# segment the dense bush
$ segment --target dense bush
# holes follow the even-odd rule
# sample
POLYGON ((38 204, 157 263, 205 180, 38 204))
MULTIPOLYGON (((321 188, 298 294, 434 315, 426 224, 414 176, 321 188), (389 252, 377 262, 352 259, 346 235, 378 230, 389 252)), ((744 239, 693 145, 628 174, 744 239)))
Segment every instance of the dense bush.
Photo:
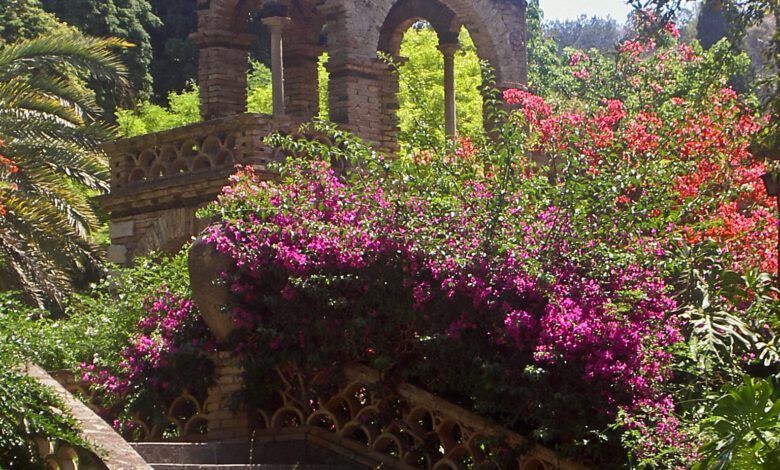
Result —
MULTIPOLYGON (((676 41, 677 30, 670 24, 660 41, 632 40, 623 43, 614 62, 592 53, 573 52, 564 68, 569 75, 550 85, 552 101, 527 91, 509 90, 498 100, 486 91, 495 140, 464 139, 388 161, 345 133, 323 126, 337 145, 274 137, 270 143, 293 151, 276 182, 260 182, 248 167, 237 174, 212 209, 222 220, 207 231, 207 240, 237 264, 224 280, 234 296, 227 310, 238 329, 225 345, 244 361, 248 387, 257 387, 275 366, 292 362, 307 370, 336 369, 345 362, 362 361, 380 370, 390 384, 408 380, 595 466, 665 468, 733 462, 770 468, 777 457, 778 315, 780 294, 767 273, 778 269, 774 250, 779 220, 759 178, 767 168, 749 152, 765 121, 726 82, 740 61, 719 61, 720 45, 707 52, 676 41), (331 162, 346 162, 347 170, 333 168, 331 162), (513 111, 499 111, 505 102, 513 111)), ((90 379, 124 406, 124 414, 156 404, 181 388, 202 389, 210 383, 206 354, 215 347, 183 290, 169 287, 133 315, 139 331, 113 343, 112 359, 85 365, 90 379), (185 377, 171 373, 183 364, 203 366, 202 373, 185 377)))
MULTIPOLYGON (((11 295, 0 295, 0 462, 3 468, 14 469, 41 469, 48 468, 34 439, 41 438, 57 443, 86 448, 91 448, 80 436, 79 428, 76 422, 70 415, 67 408, 52 390, 23 373, 21 365, 30 360, 25 348, 45 344, 46 340, 37 338, 39 344, 20 344, 7 340, 9 325, 7 321, 9 316, 21 314, 29 309, 11 295)), ((29 329, 30 319, 19 319, 12 322, 13 326, 22 326, 29 329)))
POLYGON ((240 330, 233 338, 252 375, 289 360, 314 369, 358 359, 385 371, 390 380, 411 380, 548 443, 571 450, 594 463, 616 465, 625 459, 621 444, 641 466, 687 466, 696 456, 698 425, 719 388, 749 370, 771 371, 777 361, 777 291, 759 270, 774 271, 777 219, 759 178, 766 169, 750 155, 749 145, 764 123, 724 84, 728 74, 719 66, 705 67, 695 48, 675 43, 676 30, 670 25, 663 45, 637 40, 624 43, 614 66, 574 53, 569 66, 573 79, 582 83, 583 93, 560 108, 531 93, 511 89, 503 98, 518 109, 496 128, 499 144, 462 142, 442 152, 425 151, 390 163, 352 144, 346 153, 305 142, 285 144, 301 152, 326 158, 290 160, 282 170, 282 183, 260 183, 248 172, 238 175, 217 206, 224 221, 209 232, 210 242, 236 260, 237 271, 227 281, 236 297, 231 313, 240 330), (347 156, 362 163, 360 173, 337 174, 325 162, 347 156), (679 77, 707 78, 697 90, 677 83, 679 77), (625 101, 617 98, 626 85, 635 88, 625 101))
MULTIPOLYGON (((33 362, 49 370, 73 369, 78 378, 93 383, 105 397, 104 404, 110 413, 105 417, 119 428, 127 426, 129 413, 136 413, 152 420, 162 418, 164 404, 186 387, 196 394, 203 393, 211 382, 212 366, 203 353, 214 348, 204 340, 208 336, 203 325, 189 301, 189 284, 186 252, 170 257, 137 258, 133 267, 113 270, 101 283, 92 286, 89 292, 72 296, 63 315, 55 317, 43 310, 29 308, 12 295, 0 296, 0 350, 13 355, 13 359, 3 363, 9 366, 23 360, 33 362), (193 371, 193 374, 181 375, 181 370, 193 371)), ((20 375, 9 369, 7 379, 13 380, 20 375)))

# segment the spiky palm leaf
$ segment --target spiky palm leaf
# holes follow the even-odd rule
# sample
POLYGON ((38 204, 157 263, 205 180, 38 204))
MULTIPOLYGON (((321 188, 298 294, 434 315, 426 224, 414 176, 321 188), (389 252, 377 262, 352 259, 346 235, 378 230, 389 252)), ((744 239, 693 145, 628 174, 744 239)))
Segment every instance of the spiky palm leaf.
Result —
POLYGON ((99 110, 90 91, 83 87, 81 79, 91 77, 106 79, 121 87, 126 85, 124 67, 112 50, 128 45, 120 40, 91 38, 79 34, 69 33, 44 38, 34 39, 0 49, 0 139, 4 140, 0 153, 15 163, 18 172, 0 166, 0 201, 7 212, 0 220, 0 274, 3 285, 23 288, 40 306, 52 302, 59 304, 72 285, 74 274, 99 262, 91 238, 98 221, 88 202, 88 191, 102 192, 107 189, 107 161, 99 147, 101 142, 113 136, 113 130, 96 119, 99 110))

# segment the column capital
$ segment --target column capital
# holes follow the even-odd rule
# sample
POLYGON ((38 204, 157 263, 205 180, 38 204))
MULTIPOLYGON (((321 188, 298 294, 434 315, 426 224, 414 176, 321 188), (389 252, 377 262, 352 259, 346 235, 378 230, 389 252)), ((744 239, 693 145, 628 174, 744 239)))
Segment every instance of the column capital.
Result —
POLYGON ((438 46, 438 50, 445 56, 453 56, 460 48, 459 43, 455 42, 440 42, 438 46))
POLYGON ((272 33, 281 33, 285 27, 291 23, 291 18, 287 17, 279 16, 274 16, 270 17, 266 17, 261 19, 262 23, 268 27, 272 33))

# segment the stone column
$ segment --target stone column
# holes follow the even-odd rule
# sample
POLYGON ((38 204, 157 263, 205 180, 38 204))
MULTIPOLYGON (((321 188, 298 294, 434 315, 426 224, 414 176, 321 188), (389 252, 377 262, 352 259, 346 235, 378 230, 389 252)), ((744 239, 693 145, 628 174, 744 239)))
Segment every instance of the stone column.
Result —
POLYGON ((449 138, 455 137, 457 132, 456 127, 456 109, 455 88, 454 65, 454 55, 459 47, 459 43, 440 43, 439 48, 443 56, 444 68, 444 97, 445 119, 445 135, 449 138))
POLYGON ((263 18, 262 21, 269 29, 271 34, 271 59, 273 98, 273 113, 274 117, 281 117, 285 115, 284 71, 283 50, 283 31, 285 26, 290 22, 290 18, 278 16, 263 18))

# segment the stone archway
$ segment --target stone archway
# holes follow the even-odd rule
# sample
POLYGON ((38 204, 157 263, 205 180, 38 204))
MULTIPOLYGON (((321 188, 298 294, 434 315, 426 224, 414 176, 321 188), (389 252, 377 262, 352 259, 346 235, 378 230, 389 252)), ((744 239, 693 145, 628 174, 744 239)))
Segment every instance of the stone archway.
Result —
POLYGON ((193 237, 200 233, 209 225, 210 221, 197 218, 194 209, 186 207, 168 210, 161 214, 143 234, 139 240, 133 251, 132 256, 143 256, 155 251, 161 251, 165 253, 175 253, 193 237))

